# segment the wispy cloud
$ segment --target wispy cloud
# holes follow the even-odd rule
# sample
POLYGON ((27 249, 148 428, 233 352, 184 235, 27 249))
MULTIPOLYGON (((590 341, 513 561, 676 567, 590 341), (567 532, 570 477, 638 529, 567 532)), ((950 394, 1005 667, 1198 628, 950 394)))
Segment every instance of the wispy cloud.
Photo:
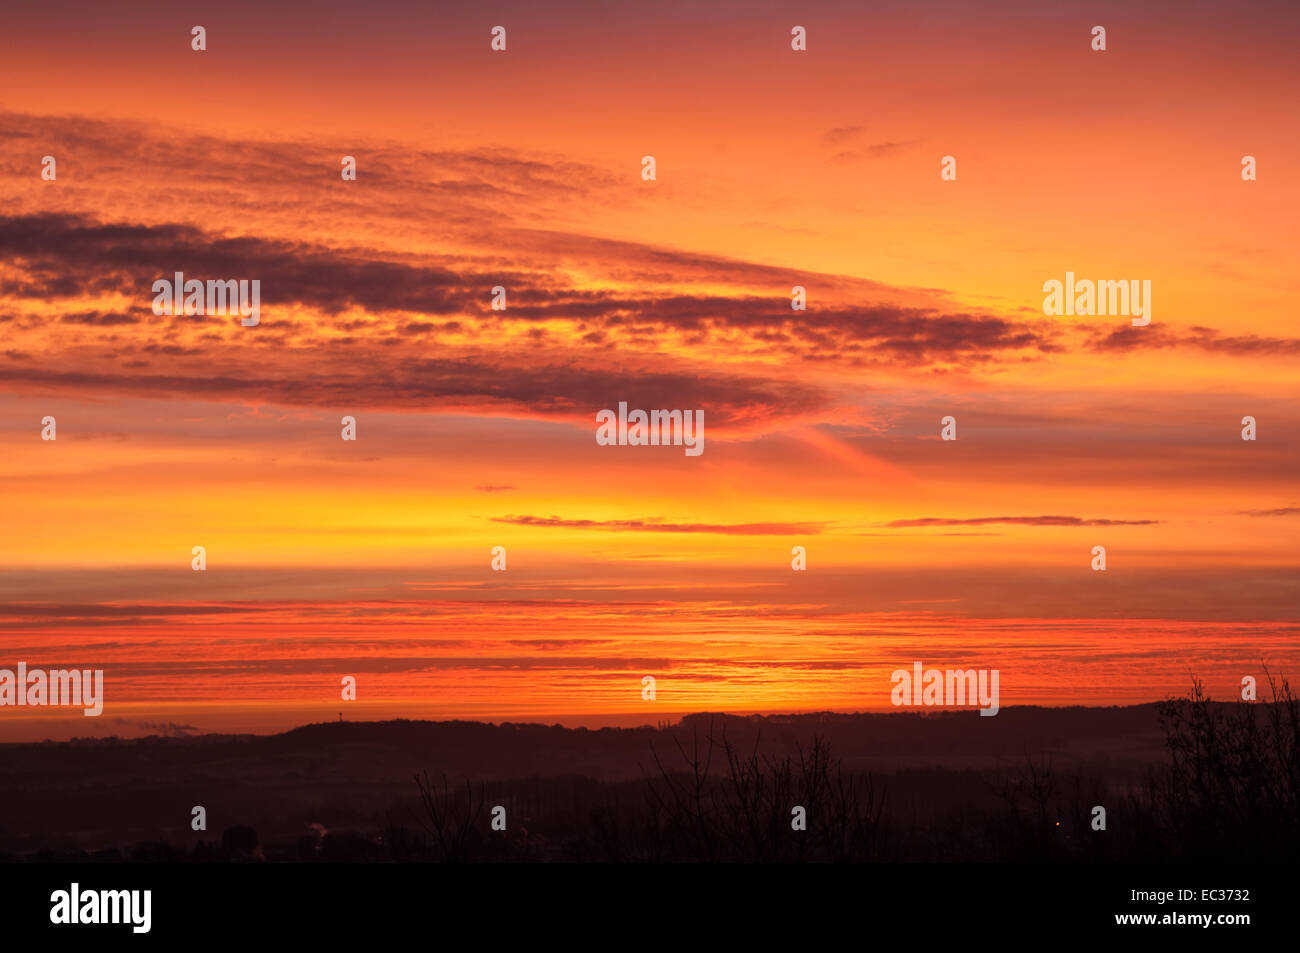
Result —
POLYGON ((940 526, 975 526, 995 524, 1027 525, 1032 526, 1125 526, 1154 525, 1164 521, 1147 519, 1141 520, 1087 519, 1075 516, 1048 515, 1050 516, 1008 516, 965 518, 947 518, 929 517, 895 520, 881 525, 891 528, 940 526))
POLYGON ((491 521, 521 526, 558 528, 669 533, 701 533, 745 536, 764 535, 817 535, 826 527, 827 523, 752 523, 734 524, 670 523, 659 517, 625 520, 566 519, 555 516, 545 517, 522 515, 508 515, 503 517, 493 517, 491 521))
POLYGON ((856 163, 869 158, 883 158, 901 154, 910 150, 919 144, 919 140, 905 140, 901 141, 885 141, 869 145, 862 149, 841 151, 832 156, 830 162, 840 165, 856 163))

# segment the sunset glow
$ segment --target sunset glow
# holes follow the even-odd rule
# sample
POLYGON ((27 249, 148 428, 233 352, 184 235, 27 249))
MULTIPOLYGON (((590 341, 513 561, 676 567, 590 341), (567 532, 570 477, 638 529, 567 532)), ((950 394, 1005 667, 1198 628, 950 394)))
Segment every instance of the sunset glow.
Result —
POLYGON ((908 5, 799 4, 811 51, 790 55, 790 12, 702 13, 683 29, 683 5, 599 5, 577 18, 519 2, 481 15, 416 8, 359 42, 356 5, 323 3, 308 23, 266 4, 226 4, 203 14, 210 47, 197 62, 188 45, 191 10, 121 21, 112 4, 64 3, 8 11, 8 31, 28 38, 0 59, 0 664, 105 669, 105 715, 13 708, 0 715, 0 741, 189 730, 266 732, 322 720, 400 717, 640 725, 696 711, 888 710, 891 670, 925 664, 1000 669, 1002 706, 1127 704, 1166 698, 1202 678, 1213 695, 1231 696, 1243 675, 1300 675, 1300 424, 1296 318, 1300 151, 1297 17, 1281 3, 1230 23, 1193 11, 1106 14, 1114 41, 1103 70, 1085 43, 1092 12, 1054 3, 1010 21, 960 3, 923 18, 908 5), (1152 319, 1044 316, 1042 283, 1069 273, 1152 282, 1152 319), (639 408, 704 409, 704 448, 598 446, 595 414, 622 401, 639 408), (245 328, 237 315, 155 315, 151 284, 178 271, 202 279, 260 279, 261 324, 245 328), (510 52, 494 57, 486 41, 493 22, 510 23, 510 52), (358 701, 340 702, 342 676, 357 677, 358 701), (1244 155, 1258 158, 1258 181, 1241 180, 1244 155), (940 180, 944 155, 957 157, 957 181, 940 180), (806 547, 808 571, 791 571, 793 546, 806 547), (807 288, 807 311, 791 311, 792 287, 807 288), (1106 547, 1107 571, 1090 570, 1092 547, 1106 547), (357 181, 341 180, 341 157, 356 157, 357 181), (57 157, 57 181, 41 180, 43 156, 57 157), (657 701, 641 699, 642 676, 657 678, 657 701), (356 418, 356 442, 339 439, 344 415, 356 418), (191 571, 194 546, 206 548, 207 571, 191 571), (506 572, 490 568, 494 546, 509 553, 506 572), (1256 441, 1240 438, 1245 415, 1259 422, 1256 441), (57 418, 57 440, 40 439, 45 416, 57 418))

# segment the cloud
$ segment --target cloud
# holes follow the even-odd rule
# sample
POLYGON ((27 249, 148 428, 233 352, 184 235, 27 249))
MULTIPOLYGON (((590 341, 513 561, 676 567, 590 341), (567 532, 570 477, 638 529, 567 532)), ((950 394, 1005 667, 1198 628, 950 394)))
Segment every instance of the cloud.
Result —
POLYGON ((906 150, 913 146, 918 144, 920 140, 906 140, 897 142, 890 141, 874 144, 868 147, 867 150, 871 155, 879 157, 897 154, 906 150))
POLYGON ((823 522, 805 523, 757 523, 735 524, 669 523, 659 517, 625 520, 566 519, 555 516, 548 517, 508 515, 504 517, 492 517, 493 522, 522 526, 579 529, 673 533, 698 533, 746 536, 759 535, 819 535, 827 524, 823 522))
POLYGON ((1284 517, 1296 515, 1300 515, 1300 506, 1294 506, 1263 510, 1251 510, 1239 511, 1239 515, 1244 515, 1258 517, 1284 517))
POLYGON ((89 311, 65 313, 59 316, 59 322, 67 324, 80 324, 104 326, 112 325, 133 324, 138 322, 138 317, 119 312, 89 311))
POLYGON ((359 364, 352 350, 337 345, 321 349, 311 373, 300 374, 292 364, 278 365, 270 355, 253 368, 232 364, 216 368, 217 359, 203 356, 186 369, 173 365, 170 373, 127 373, 111 366, 95 371, 0 365, 0 382, 79 391, 123 391, 145 396, 181 395, 201 399, 266 402, 287 406, 347 406, 578 420, 594 422, 594 414, 615 399, 626 400, 633 406, 660 407, 684 406, 705 409, 712 428, 771 426, 831 406, 831 395, 815 386, 718 372, 671 372, 615 366, 584 368, 556 362, 530 367, 487 356, 476 359, 426 359, 381 353, 359 364))
MULTIPOLYGON (((0 216, 0 248, 7 293, 28 303, 16 325, 11 361, 0 360, 0 382, 17 387, 317 406, 330 405, 583 419, 618 398, 640 405, 706 408, 715 427, 754 431, 825 413, 840 403, 834 391, 795 379, 796 364, 909 369, 941 364, 967 366, 1060 349, 1059 330, 930 303, 907 306, 886 288, 874 301, 791 313, 784 291, 718 293, 633 286, 591 289, 572 286, 542 267, 496 268, 455 255, 406 257, 386 250, 246 236, 224 237, 184 223, 105 223, 76 213, 0 216), (261 283, 262 323, 254 332, 239 326, 238 316, 154 315, 152 281, 179 271, 192 278, 257 278, 261 283), (85 328, 81 340, 53 339, 46 333, 49 319, 85 328), (492 312, 486 291, 499 282, 509 286, 509 310, 492 312), (86 299, 112 296, 114 307, 86 308, 86 299), (123 295, 139 302, 134 310, 120 306, 123 295), (76 299, 78 307, 61 311, 63 301, 76 299)), ((554 250, 680 272, 696 269, 717 286, 814 280, 752 264, 615 242, 528 234, 554 250)))
POLYGON ((1288 356, 1300 354, 1300 338, 1273 337, 1256 335, 1227 335, 1215 329, 1201 326, 1194 326, 1184 331, 1166 326, 1144 328, 1142 334, 1133 334, 1123 327, 1091 333, 1084 345, 1093 351, 1108 352, 1148 349, 1193 348, 1208 352, 1241 356, 1288 356))
POLYGON ((858 124, 853 126, 839 127, 832 128, 825 133, 823 138, 826 143, 833 146, 840 145, 861 135, 866 128, 858 124))
POLYGON ((919 144, 919 140, 906 140, 902 141, 886 141, 870 145, 861 150, 850 150, 838 152, 829 160, 834 164, 852 164, 867 158, 882 158, 900 154, 919 144))
POLYGON ((963 518, 943 518, 931 517, 896 520, 882 525, 889 528, 941 526, 976 526, 994 524, 1005 524, 1043 526, 1089 526, 1154 525, 1164 521, 1158 520, 1133 520, 1087 519, 1074 516, 999 516, 997 517, 963 518))
MULTIPOLYGON (((419 262, 395 260, 389 252, 355 247, 342 248, 245 236, 226 238, 183 224, 102 223, 79 215, 40 214, 0 217, 0 256, 10 259, 9 293, 30 301, 52 302, 101 294, 124 294, 141 302, 135 316, 79 311, 63 320, 95 324, 136 322, 173 337, 179 329, 210 325, 230 327, 236 322, 227 317, 153 316, 153 281, 181 271, 189 278, 258 278, 261 287, 262 335, 280 333, 290 340, 319 339, 330 326, 286 321, 285 312, 306 308, 330 319, 355 310, 371 316, 400 313, 460 321, 366 320, 338 327, 379 344, 388 336, 413 337, 461 334, 483 343, 497 337, 503 325, 568 322, 570 343, 602 345, 618 341, 654 351, 667 336, 733 351, 737 346, 757 357, 773 354, 825 361, 874 362, 920 367, 939 362, 974 364, 990 361, 1006 351, 1059 351, 1058 329, 970 311, 866 301, 859 304, 829 303, 804 312, 792 313, 785 292, 718 294, 631 288, 590 290, 564 286, 542 271, 480 267, 450 256, 423 256, 419 262), (509 289, 510 308, 499 313, 490 310, 486 290, 499 284, 509 289)), ((660 252, 662 261, 709 266, 714 281, 743 284, 746 264, 660 252)), ((763 273, 764 280, 787 287, 790 280, 814 281, 814 275, 763 273)), ((615 257, 628 249, 620 243, 605 243, 595 254, 615 257)))

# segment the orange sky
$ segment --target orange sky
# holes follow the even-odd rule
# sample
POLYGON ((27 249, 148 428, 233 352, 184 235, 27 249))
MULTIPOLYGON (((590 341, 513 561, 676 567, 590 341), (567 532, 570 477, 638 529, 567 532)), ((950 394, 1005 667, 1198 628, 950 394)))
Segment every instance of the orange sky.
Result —
POLYGON ((753 5, 507 5, 490 14, 409 6, 223 4, 204 9, 54 3, 13 14, 8 32, 22 40, 0 62, 0 499, 0 664, 104 667, 106 715, 0 710, 0 738, 142 733, 168 724, 261 731, 337 715, 340 675, 360 679, 350 715, 651 721, 684 711, 887 708, 890 671, 914 660, 1000 668, 1002 704, 1138 702, 1184 690, 1196 674, 1221 696, 1262 667, 1295 675, 1298 436, 1295 301, 1299 12, 1280 3, 1249 17, 1177 4, 1137 16, 1118 4, 915 6, 753 5), (595 445, 595 413, 623 399, 635 407, 705 410, 705 452, 595 445), (189 277, 261 280, 262 323, 246 329, 235 316, 155 316, 151 283, 179 269, 189 277), (1042 282, 1070 271, 1081 277, 1152 280, 1154 319, 1044 316, 1042 282), (790 51, 790 25, 808 26, 808 52, 790 51), (1108 51, 1088 49, 1092 24, 1108 26, 1108 51), (494 24, 508 27, 507 52, 488 49, 494 24), (789 570, 793 545, 808 548, 808 572, 789 570), (357 442, 338 439, 343 414, 357 417, 357 442), (655 704, 640 699, 643 674, 660 679, 655 704), (807 287, 808 311, 790 311, 791 286, 807 287), (958 441, 939 440, 939 419, 957 417, 958 441), (1259 181, 1241 181, 1241 156, 1257 157, 1259 181), (208 51, 189 49, 195 22, 208 28, 208 51), (1094 545, 1108 548, 1107 573, 1089 570, 1094 545), (358 181, 340 180, 342 155, 357 157, 358 181), (940 181, 941 156, 957 157, 957 181, 940 181), (207 547, 209 571, 190 571, 194 545, 207 547), (1240 440, 1242 416, 1258 419, 1259 440, 1240 440), (57 417, 58 440, 39 439, 43 416, 57 417), (41 181, 42 156, 56 156, 58 180, 41 181), (508 309, 490 310, 492 286, 507 287, 508 309), (640 179, 644 154, 656 156, 658 180, 640 179), (496 545, 508 549, 507 572, 488 567, 496 545))

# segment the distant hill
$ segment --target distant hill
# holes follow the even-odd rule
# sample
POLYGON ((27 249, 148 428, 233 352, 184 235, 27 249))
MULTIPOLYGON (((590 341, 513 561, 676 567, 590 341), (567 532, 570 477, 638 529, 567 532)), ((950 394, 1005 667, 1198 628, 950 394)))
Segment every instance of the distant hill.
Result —
MULTIPOLYGON (((418 771, 481 782, 576 777, 610 783, 657 774, 655 755, 671 769, 685 768, 678 744, 690 751, 695 738, 725 738, 741 750, 777 758, 822 737, 847 770, 886 774, 911 769, 981 770, 1022 760, 1028 755, 1050 758, 1053 765, 1125 783, 1166 758, 1156 705, 1098 708, 1007 707, 990 719, 974 711, 748 716, 700 713, 666 727, 584 729, 536 724, 420 721, 338 722, 308 725, 271 736, 233 735, 84 740, 0 745, 0 852, 75 842, 162 837, 189 841, 191 806, 204 805, 215 831, 232 822, 310 824, 325 813, 366 821, 398 799, 411 796, 418 771)), ((725 767, 719 751, 711 770, 725 767)))

